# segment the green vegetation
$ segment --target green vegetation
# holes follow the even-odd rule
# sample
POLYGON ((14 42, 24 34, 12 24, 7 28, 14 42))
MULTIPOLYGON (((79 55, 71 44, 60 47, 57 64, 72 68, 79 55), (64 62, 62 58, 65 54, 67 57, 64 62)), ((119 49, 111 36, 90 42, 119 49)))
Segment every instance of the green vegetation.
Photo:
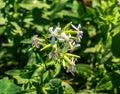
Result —
POLYGON ((120 2, 116 0, 0 0, 0 94, 119 94, 120 92, 120 42, 120 2))

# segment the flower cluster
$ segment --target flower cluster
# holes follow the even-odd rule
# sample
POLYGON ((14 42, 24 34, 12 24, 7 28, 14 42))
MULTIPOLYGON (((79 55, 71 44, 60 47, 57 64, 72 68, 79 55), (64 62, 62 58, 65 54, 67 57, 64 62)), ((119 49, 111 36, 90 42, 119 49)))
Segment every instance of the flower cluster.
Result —
MULTIPOLYGON (((48 55, 48 57, 49 59, 57 61, 58 60, 62 62, 62 65, 66 68, 67 68, 66 72, 74 72, 76 71, 76 67, 75 62, 77 58, 78 58, 80 57, 71 53, 73 51, 77 48, 80 47, 79 41, 80 42, 83 35, 83 32, 79 29, 81 29, 81 25, 79 23, 77 27, 71 23, 69 24, 68 25, 67 30, 66 27, 62 29, 60 29, 62 28, 57 26, 55 29, 52 27, 49 28, 49 33, 46 34, 48 35, 46 35, 49 40, 49 43, 46 42, 44 43, 45 44, 45 46, 39 50, 43 51, 43 50, 51 47, 50 51, 48 55), (72 28, 74 29, 70 29, 70 25, 72 28), (61 61, 63 61, 65 62, 63 62, 61 61)), ((34 35, 32 38, 32 46, 37 47, 35 48, 39 48, 43 43, 42 39, 40 39, 39 40, 38 35, 34 35)))

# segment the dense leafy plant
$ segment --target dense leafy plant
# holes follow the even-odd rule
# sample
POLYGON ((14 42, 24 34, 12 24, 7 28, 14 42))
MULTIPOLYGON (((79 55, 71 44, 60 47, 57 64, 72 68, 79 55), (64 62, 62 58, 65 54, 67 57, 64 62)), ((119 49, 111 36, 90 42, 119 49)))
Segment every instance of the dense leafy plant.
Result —
MULTIPOLYGON (((119 67, 120 57, 119 42, 120 38, 120 6, 118 0, 91 0, 91 2, 88 2, 89 0, 35 0, 1 0, 0 3, 0 57, 0 77, 3 78, 0 83, 5 84, 5 80, 15 87, 16 91, 20 92, 20 86, 21 88, 21 93, 28 93, 32 92, 33 94, 40 93, 56 94, 56 92, 60 93, 62 92, 70 94, 78 93, 82 94, 107 93, 118 94, 120 91, 120 85, 119 81, 120 75, 119 67), (74 38, 76 35, 73 29, 77 30, 76 26, 70 29, 71 25, 70 21, 75 24, 81 23, 84 34, 81 43, 81 47, 72 52, 73 51, 67 50, 72 48, 71 44, 75 46, 71 39, 75 41, 76 39, 74 38), (65 63, 67 62, 76 60, 73 58, 79 58, 76 62, 76 70, 74 74, 66 73, 66 69, 70 73, 70 63, 65 63), (65 37, 60 37, 60 35, 65 36, 69 36, 68 39, 70 44, 66 46, 65 37), (58 30, 57 35, 55 34, 57 28, 58 30), (62 29, 56 27, 61 27, 66 27, 62 29), (8 76, 9 80, 3 76, 8 76), (54 26, 53 27, 49 29, 50 26, 54 26), (14 86, 13 81, 11 82, 14 78, 14 86), (78 56, 74 55, 78 53, 78 56), (65 91, 66 88, 69 91, 65 91), (32 36, 32 41, 30 40, 32 36), (32 48, 30 47, 32 43, 32 48), (65 33, 61 32, 65 31, 65 33), (70 23, 67 25, 65 24, 70 23)), ((9 92, 10 88, 3 92, 9 92)), ((77 42, 77 46, 80 46, 79 42, 77 42)))
MULTIPOLYGON (((11 70, 5 73, 14 77, 18 82, 18 84, 22 84, 22 92, 37 92, 37 94, 51 94, 49 93, 56 94, 70 93, 73 94, 75 93, 73 89, 66 83, 61 81, 60 79, 56 78, 56 76, 60 73, 61 67, 62 66, 65 68, 67 73, 71 72, 72 73, 76 71, 76 67, 75 62, 77 58, 79 58, 80 57, 76 55, 69 52, 75 51, 74 50, 81 45, 77 44, 77 42, 80 42, 82 37, 83 33, 84 32, 80 31, 81 26, 79 23, 78 27, 75 27, 73 24, 69 23, 62 29, 60 29, 62 28, 57 26, 55 29, 52 27, 49 28, 49 33, 45 34, 39 38, 38 39, 38 35, 34 35, 32 38, 32 45, 33 47, 28 50, 32 52, 31 53, 30 61, 27 64, 25 69, 23 70, 11 70), (72 26, 75 30, 69 29, 70 26, 72 26), (34 51, 31 51, 32 49, 34 51), (36 89, 34 90, 31 89, 36 89)), ((26 40, 22 40, 22 43, 29 43, 28 40, 24 39, 26 40)))
POLYGON ((89 79, 90 80, 92 80, 88 83, 94 87, 95 89, 95 91, 103 91, 105 92, 110 90, 110 92, 114 92, 116 94, 119 92, 119 83, 117 79, 119 78, 119 51, 116 47, 119 45, 118 40, 119 42, 118 36, 119 38, 119 27, 120 23, 119 22, 120 18, 119 7, 116 0, 109 0, 105 1, 95 0, 97 1, 93 1, 93 8, 88 8, 86 9, 90 10, 91 14, 89 13, 90 15, 94 15, 94 20, 90 20, 93 24, 88 25, 85 29, 88 30, 88 35, 90 39, 90 40, 87 41, 87 46, 88 46, 84 51, 84 53, 88 53, 89 55, 88 59, 89 61, 87 62, 91 63, 92 69, 93 69, 93 73, 89 79), (118 83, 117 85, 115 84, 118 83))

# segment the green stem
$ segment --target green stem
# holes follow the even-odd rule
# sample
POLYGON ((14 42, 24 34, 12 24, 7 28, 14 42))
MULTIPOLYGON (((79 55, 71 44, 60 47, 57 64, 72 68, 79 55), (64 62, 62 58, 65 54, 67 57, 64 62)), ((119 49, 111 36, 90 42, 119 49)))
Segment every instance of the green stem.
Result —
POLYGON ((57 94, 59 94, 59 87, 57 90, 57 94))
POLYGON ((114 88, 114 94, 119 94, 117 92, 117 88, 114 88))

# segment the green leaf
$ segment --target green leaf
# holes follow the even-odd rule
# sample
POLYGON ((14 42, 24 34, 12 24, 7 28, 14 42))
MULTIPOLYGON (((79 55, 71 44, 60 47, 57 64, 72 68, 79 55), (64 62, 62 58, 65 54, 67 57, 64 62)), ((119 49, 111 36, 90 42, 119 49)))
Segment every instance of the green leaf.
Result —
POLYGON ((36 56, 35 52, 32 52, 30 56, 29 57, 28 64, 27 62, 28 67, 30 65, 36 64, 36 56))
POLYGON ((16 85, 6 77, 4 77, 4 78, 0 80, 0 94, 15 94, 19 92, 20 91, 20 87, 16 85))
POLYGON ((43 82, 47 79, 49 75, 49 71, 46 71, 43 75, 43 77, 42 75, 43 82))
POLYGON ((53 64, 55 65, 55 71, 54 69, 55 72, 54 77, 58 75, 60 72, 61 68, 61 64, 57 63, 53 64))
POLYGON ((72 11, 75 13, 77 13, 76 16, 78 13, 79 4, 77 0, 74 0, 73 2, 72 11))
POLYGON ((67 83, 66 82, 62 82, 62 87, 64 88, 63 91, 64 89, 64 94, 75 94, 75 92, 73 88, 67 83))
POLYGON ((5 2, 2 1, 4 0, 0 0, 0 9, 1 9, 5 6, 5 2))
POLYGON ((18 84, 23 84, 27 83, 29 79, 23 78, 20 76, 23 72, 24 71, 20 70, 12 69, 14 70, 10 70, 5 72, 6 74, 11 76, 15 79, 16 79, 18 84))
POLYGON ((59 87, 61 84, 61 80, 56 78, 54 79, 52 79, 51 82, 54 87, 59 87))
POLYGON ((19 43, 30 44, 32 43, 31 39, 25 39, 23 40, 19 43))
POLYGON ((116 25, 111 31, 113 33, 115 34, 112 36, 118 35, 116 34, 120 33, 120 24, 116 25))
POLYGON ((20 24, 17 23, 12 21, 11 23, 12 27, 13 25, 15 29, 11 32, 14 36, 15 35, 19 34, 21 37, 23 34, 22 28, 18 25, 20 24))
POLYGON ((119 50, 120 44, 120 33, 116 34, 112 39, 112 43, 111 50, 114 56, 119 57, 120 57, 120 48, 119 50))
POLYGON ((6 49, 2 49, 0 52, 0 59, 3 58, 6 52, 6 49))
POLYGON ((84 50, 84 53, 95 53, 100 51, 103 45, 102 44, 100 40, 99 43, 98 43, 93 47, 89 47, 84 50))
POLYGON ((120 72, 116 72, 118 71, 114 72, 113 72, 110 74, 112 83, 114 88, 119 88, 120 84, 119 77, 120 79, 120 72))
MULTIPOLYGON (((0 26, 0 35, 2 35, 5 31, 6 27, 4 26, 0 26)), ((0 24, 1 24, 1 23, 0 22, 0 24)))
MULTIPOLYGON (((75 94, 97 94, 93 91, 95 90, 90 90, 84 89, 86 90, 81 90, 77 93, 75 94)), ((101 93, 96 93, 99 94, 103 94, 101 93)))
POLYGON ((91 48, 86 48, 84 51, 84 53, 96 53, 96 48, 94 47, 89 47, 91 48))
POLYGON ((101 64, 106 62, 111 58, 112 54, 111 52, 110 52, 106 54, 101 58, 100 62, 101 64))
POLYGON ((5 25, 6 24, 6 20, 3 15, 4 14, 0 14, 0 25, 5 25))
POLYGON ((38 9, 45 8, 50 8, 50 6, 48 4, 41 1, 35 0, 26 0, 28 1, 24 0, 23 1, 20 5, 20 6, 29 10, 36 8, 40 8, 38 9))
POLYGON ((5 72, 7 75, 14 76, 20 75, 21 71, 22 70, 18 70, 14 69, 12 70, 10 70, 5 72))
POLYGON ((41 65, 37 67, 32 75, 32 77, 42 76, 41 75, 43 74, 44 70, 44 67, 45 66, 41 65))
POLYGON ((96 36, 96 28, 92 25, 88 25, 90 26, 87 26, 88 33, 91 38, 95 36, 96 36))
POLYGON ((113 86, 111 79, 111 78, 107 73, 98 83, 97 87, 96 85, 96 90, 111 90, 113 86))
POLYGON ((44 87, 43 88, 44 94, 63 94, 63 89, 61 85, 61 80, 56 78, 52 79, 51 78, 50 82, 46 83, 44 87))
POLYGON ((72 22, 68 23, 63 29, 64 31, 68 30, 72 23, 72 22))
POLYGON ((90 65, 84 64, 78 64, 76 65, 77 69, 78 74, 79 73, 83 73, 84 72, 89 73, 91 70, 90 65))

